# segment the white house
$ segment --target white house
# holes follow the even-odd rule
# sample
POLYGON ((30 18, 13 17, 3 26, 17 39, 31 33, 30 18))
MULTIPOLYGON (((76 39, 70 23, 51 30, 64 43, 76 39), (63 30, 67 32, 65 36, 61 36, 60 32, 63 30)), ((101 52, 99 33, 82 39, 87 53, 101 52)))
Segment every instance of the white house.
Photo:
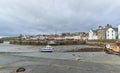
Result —
POLYGON ((118 39, 120 39, 120 25, 118 25, 118 39))
POLYGON ((94 30, 90 30, 88 34, 90 34, 88 36, 88 40, 97 40, 98 38, 97 33, 98 32, 94 30))
POLYGON ((117 39, 117 28, 108 28, 110 29, 106 30, 106 39, 109 39, 107 40, 112 39, 117 39))
POLYGON ((72 36, 65 36, 65 39, 68 39, 71 40, 75 38, 72 36))
POLYGON ((79 35, 77 36, 73 36, 74 40, 80 40, 81 38, 81 36, 79 35))

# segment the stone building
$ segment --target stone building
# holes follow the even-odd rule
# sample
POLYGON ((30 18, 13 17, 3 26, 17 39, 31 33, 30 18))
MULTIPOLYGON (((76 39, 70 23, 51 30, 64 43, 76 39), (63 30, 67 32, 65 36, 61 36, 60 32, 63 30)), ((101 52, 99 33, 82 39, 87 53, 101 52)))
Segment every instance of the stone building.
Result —
POLYGON ((101 40, 105 40, 106 38, 106 31, 110 28, 111 28, 113 27, 109 24, 108 23, 105 27, 99 26, 99 27, 97 31, 98 39, 101 40))

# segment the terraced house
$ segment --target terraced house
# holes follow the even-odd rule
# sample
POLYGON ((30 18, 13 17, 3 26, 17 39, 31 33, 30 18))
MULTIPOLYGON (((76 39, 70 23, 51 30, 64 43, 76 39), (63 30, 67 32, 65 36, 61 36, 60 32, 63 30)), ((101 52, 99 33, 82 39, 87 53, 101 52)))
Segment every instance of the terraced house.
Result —
POLYGON ((118 29, 116 28, 111 28, 113 27, 109 24, 108 23, 105 27, 101 26, 99 26, 97 30, 90 30, 89 33, 89 38, 88 36, 89 40, 98 40, 96 39, 101 40, 106 40, 107 39, 108 40, 113 39, 117 39, 118 37, 118 29))
POLYGON ((106 38, 106 31, 110 28, 111 28, 113 27, 109 24, 108 24, 104 27, 100 26, 99 27, 97 31, 98 36, 97 34, 99 40, 105 40, 106 38))
POLYGON ((97 40, 98 38, 97 34, 97 30, 95 30, 91 29, 88 33, 89 35, 88 36, 88 40, 97 40))

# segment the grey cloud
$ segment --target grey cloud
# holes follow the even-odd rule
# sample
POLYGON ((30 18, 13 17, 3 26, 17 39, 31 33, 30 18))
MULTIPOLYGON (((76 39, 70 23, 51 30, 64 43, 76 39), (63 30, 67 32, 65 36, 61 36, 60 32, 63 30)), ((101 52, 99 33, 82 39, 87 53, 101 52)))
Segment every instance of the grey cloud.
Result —
POLYGON ((22 33, 25 34, 33 34, 46 33, 65 32, 85 31, 86 33, 89 29, 93 28, 97 28, 97 26, 101 25, 105 25, 109 23, 112 24, 114 25, 112 26, 116 26, 120 23, 119 18, 120 20, 119 14, 120 16, 120 9, 119 11, 120 3, 119 5, 120 1, 119 0, 113 1, 115 0, 11 0, 13 1, 7 0, 0 0, 0 30, 2 30, 1 35, 18 35, 22 33), (6 28, 8 29, 5 29, 6 28))

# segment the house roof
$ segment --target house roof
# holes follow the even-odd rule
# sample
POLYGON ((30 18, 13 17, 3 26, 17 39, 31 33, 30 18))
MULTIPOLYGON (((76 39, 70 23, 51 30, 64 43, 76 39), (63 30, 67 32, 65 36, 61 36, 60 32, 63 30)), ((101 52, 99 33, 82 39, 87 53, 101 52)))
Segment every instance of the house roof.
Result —
POLYGON ((113 27, 109 24, 107 24, 104 29, 106 31, 110 28, 111 28, 113 27))
POLYGON ((118 31, 118 28, 112 28, 116 31, 118 31))
POLYGON ((92 28, 93 33, 96 33, 97 35, 97 30, 93 30, 92 28))

